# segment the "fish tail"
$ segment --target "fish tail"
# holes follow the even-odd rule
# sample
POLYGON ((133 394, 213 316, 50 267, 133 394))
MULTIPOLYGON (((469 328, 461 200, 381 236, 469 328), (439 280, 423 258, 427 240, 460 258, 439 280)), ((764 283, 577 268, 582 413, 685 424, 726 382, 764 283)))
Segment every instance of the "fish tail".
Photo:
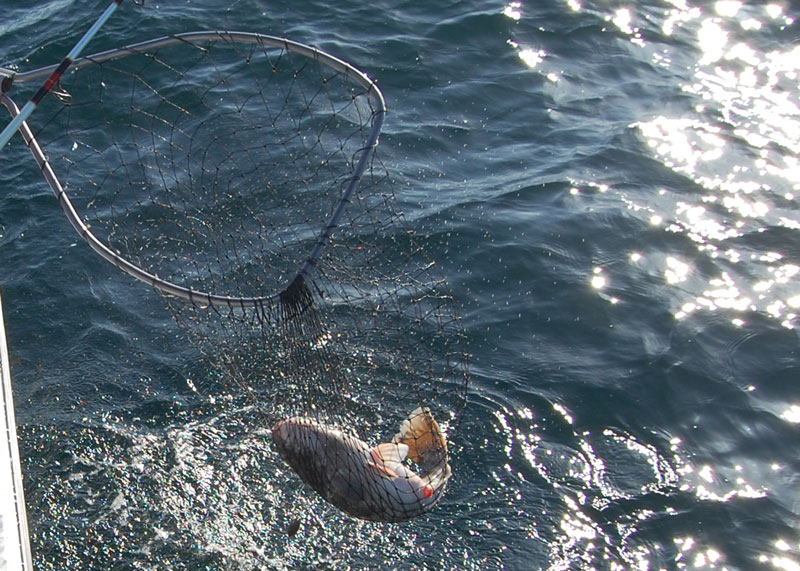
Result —
POLYGON ((443 465, 449 470, 446 460, 447 456, 446 442, 438 424, 433 417, 428 407, 419 407, 410 413, 409 417, 402 423, 399 432, 393 437, 393 442, 405 444, 409 449, 408 458, 415 463, 419 464, 427 471, 433 473, 443 465))

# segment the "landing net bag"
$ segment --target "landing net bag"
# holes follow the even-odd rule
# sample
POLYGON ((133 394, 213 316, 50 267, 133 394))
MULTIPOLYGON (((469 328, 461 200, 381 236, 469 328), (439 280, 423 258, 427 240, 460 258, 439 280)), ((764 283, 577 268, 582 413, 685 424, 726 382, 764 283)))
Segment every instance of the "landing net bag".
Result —
MULTIPOLYGON (((422 514, 440 501, 451 472, 450 445, 465 398, 467 371, 461 326, 445 282, 420 249, 402 215, 395 210, 392 179, 374 154, 386 109, 379 89, 366 75, 336 57, 288 40, 250 33, 198 32, 154 40, 78 59, 21 131, 71 223, 96 252, 129 274, 161 291, 174 317, 232 390, 248 396, 258 411, 258 422, 273 429, 271 447, 318 493, 351 516, 380 521, 401 521, 422 514)), ((49 68, 16 74, 14 91, 36 84, 50 72, 49 68)), ((15 103, 4 93, 3 101, 14 115, 15 103)))

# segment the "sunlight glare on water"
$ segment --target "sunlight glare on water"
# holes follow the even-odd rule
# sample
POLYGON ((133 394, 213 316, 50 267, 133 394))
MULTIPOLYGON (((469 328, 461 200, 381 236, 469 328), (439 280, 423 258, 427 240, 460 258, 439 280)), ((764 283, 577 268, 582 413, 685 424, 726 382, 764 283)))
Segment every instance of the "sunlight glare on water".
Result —
MULTIPOLYGON (((529 68, 534 69, 542 62, 547 54, 544 50, 522 45, 510 39, 506 42, 513 47, 517 52, 519 57, 529 68)), ((518 1, 511 1, 503 10, 503 15, 514 21, 518 21, 523 17, 522 8, 522 3, 518 1)))
MULTIPOLYGON (((677 0, 662 29, 665 34, 694 33, 700 52, 693 70, 693 81, 683 85, 683 91, 701 102, 687 115, 660 115, 634 125, 662 164, 692 180, 703 191, 684 194, 673 199, 667 231, 687 234, 706 257, 718 261, 719 273, 693 292, 694 298, 679 304, 674 313, 679 319, 697 310, 732 309, 738 311, 759 311, 779 321, 784 327, 793 328, 798 325, 797 299, 798 291, 792 279, 799 267, 783 261, 785 254, 777 249, 766 252, 749 245, 756 241, 772 241, 771 235, 798 231, 800 223, 791 212, 800 183, 797 154, 800 149, 800 104, 797 87, 800 70, 800 47, 759 52, 746 41, 748 33, 757 33, 767 27, 784 27, 794 22, 779 4, 747 9, 741 1, 717 1, 708 14, 677 0)), ((674 265, 669 257, 664 272, 667 283, 677 284, 674 265)), ((693 268, 683 268, 684 278, 693 268)), ((665 58, 659 55, 658 63, 663 66, 665 58)), ((734 323, 744 323, 741 318, 734 318, 734 323)))
MULTIPOLYGON (((649 55, 654 67, 685 78, 676 92, 680 105, 663 105, 630 126, 647 153, 678 176, 644 196, 619 190, 601 180, 569 179, 568 195, 579 201, 583 194, 621 196, 626 209, 639 214, 653 232, 681 238, 651 247, 645 240, 628 249, 627 262, 638 267, 655 266, 663 288, 673 296, 671 311, 677 321, 714 312, 722 313, 735 330, 746 330, 751 314, 758 313, 791 330, 800 324, 800 289, 796 287, 798 268, 785 242, 800 229, 795 213, 800 176, 796 155, 800 147, 800 48, 784 45, 768 50, 754 48, 764 43, 760 35, 793 24, 783 5, 751 6, 736 0, 720 1, 699 7, 683 0, 668 0, 666 10, 648 14, 638 5, 584 7, 575 1, 567 3, 574 12, 598 11, 605 31, 649 55), (697 47, 694 52, 649 40, 654 22, 665 36, 681 38, 679 44, 697 47)), ((696 460, 682 437, 670 436, 668 452, 616 426, 589 430, 567 402, 554 402, 551 419, 538 419, 521 429, 513 412, 499 416, 509 470, 513 471, 516 449, 564 507, 558 517, 549 522, 546 514, 535 516, 531 536, 547 541, 552 569, 593 568, 602 560, 609 569, 737 569, 733 550, 719 543, 708 530, 689 526, 663 542, 648 540, 651 530, 670 518, 682 520, 682 502, 695 502, 711 513, 769 499, 775 492, 760 476, 760 462, 743 459, 732 465, 708 457, 696 460), (546 521, 552 528, 551 537, 543 529, 546 521)), ((567 77, 556 62, 559 54, 534 35, 507 40, 525 66, 553 82, 567 77)), ((626 298, 611 260, 594 262, 585 274, 590 291, 614 305, 626 298)), ((800 569, 793 559, 797 545, 777 537, 772 544, 759 549, 762 562, 778 569, 800 569)), ((525 20, 527 3, 515 1, 504 6, 503 15, 516 23, 525 20)), ((784 423, 800 423, 800 406, 783 403, 775 412, 784 423)), ((751 385, 741 390, 752 393, 757 388, 751 385)), ((770 472, 783 469, 775 462, 770 472)))

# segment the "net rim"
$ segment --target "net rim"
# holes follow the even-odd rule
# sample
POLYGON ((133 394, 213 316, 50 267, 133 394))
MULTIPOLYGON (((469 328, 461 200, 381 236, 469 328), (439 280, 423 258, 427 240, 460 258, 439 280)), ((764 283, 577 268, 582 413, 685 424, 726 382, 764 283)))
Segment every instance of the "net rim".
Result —
MULTIPOLYGON (((260 296, 240 297, 201 291, 173 283, 143 269, 111 249, 103 242, 94 236, 75 209, 27 124, 23 122, 19 130, 34 156, 65 214, 74 228, 96 253, 125 273, 165 293, 197 303, 218 307, 263 309, 267 305, 286 298, 302 283, 324 251, 359 182, 378 143, 386 111, 385 99, 377 85, 368 75, 345 61, 317 48, 285 38, 250 32, 216 30, 188 32, 153 39, 81 57, 72 62, 71 69, 78 69, 111 61, 157 49, 186 43, 209 42, 246 43, 286 50, 327 66, 345 75, 363 87, 372 105, 371 127, 364 146, 358 151, 361 155, 343 193, 331 215, 325 223, 311 252, 293 280, 282 291, 260 296)), ((49 76, 58 66, 52 65, 24 72, 15 73, 13 83, 38 81, 49 76)), ((2 101, 13 117, 20 111, 7 93, 2 93, 2 101)))

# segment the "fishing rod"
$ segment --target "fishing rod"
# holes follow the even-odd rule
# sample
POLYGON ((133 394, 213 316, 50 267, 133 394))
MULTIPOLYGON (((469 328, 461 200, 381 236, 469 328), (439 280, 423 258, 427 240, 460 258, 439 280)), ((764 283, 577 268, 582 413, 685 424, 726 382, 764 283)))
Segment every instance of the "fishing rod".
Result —
MULTIPOLYGON (((59 81, 63 74, 80 54, 86 46, 124 0, 113 0, 103 13, 72 49, 57 68, 51 74, 42 86, 24 106, 0 134, 0 151, 6 145, 20 126, 32 113, 45 96, 59 81)), ((142 4, 144 0, 131 0, 138 4, 142 4)), ((5 81, 2 90, 6 90, 5 81)))

